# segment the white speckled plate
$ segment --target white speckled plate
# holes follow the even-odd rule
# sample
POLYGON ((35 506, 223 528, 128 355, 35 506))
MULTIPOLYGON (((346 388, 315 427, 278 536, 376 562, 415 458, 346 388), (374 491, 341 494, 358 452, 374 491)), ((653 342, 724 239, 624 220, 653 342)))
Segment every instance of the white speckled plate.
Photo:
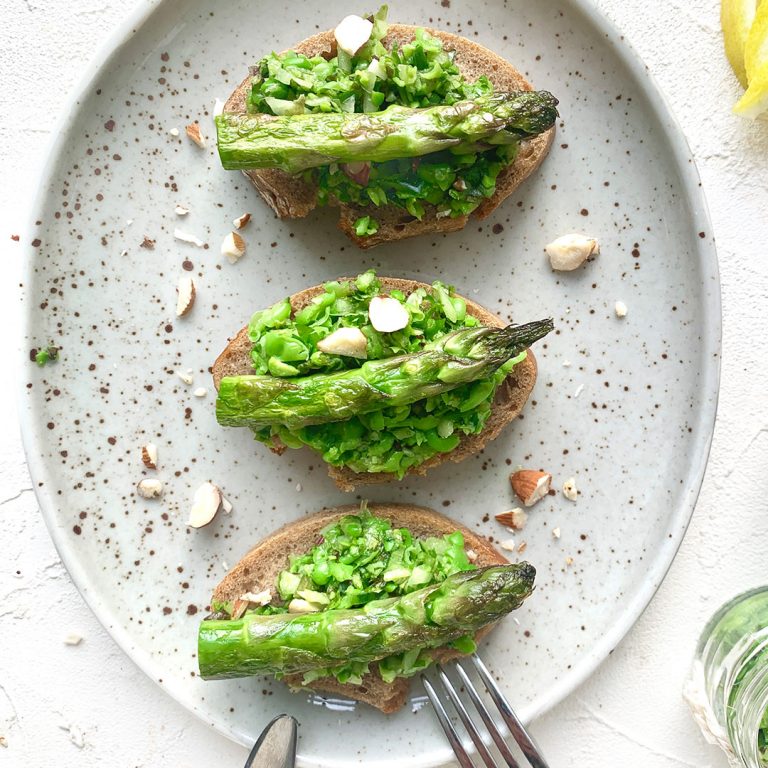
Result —
POLYGON ((582 495, 576 503, 550 496, 535 508, 520 540, 538 571, 538 589, 526 606, 493 635, 483 653, 527 721, 562 699, 610 653, 649 601, 675 554, 691 514, 704 470, 716 408, 720 341, 719 286, 713 240, 697 175, 684 140, 641 63, 620 36, 586 2, 505 0, 393 2, 390 18, 456 30, 496 50, 561 99, 562 123, 548 161, 490 220, 452 235, 359 252, 336 230, 333 213, 320 210, 304 221, 277 221, 241 176, 221 171, 212 146, 202 151, 184 137, 184 126, 197 117, 209 136, 214 98, 225 98, 260 53, 285 47, 361 6, 350 1, 300 4, 287 11, 263 0, 167 0, 142 6, 117 35, 104 58, 91 67, 59 130, 42 184, 25 286, 26 327, 22 414, 28 456, 40 502, 54 540, 76 584, 99 618, 138 665, 172 695, 228 736, 248 744, 275 712, 290 711, 301 720, 301 765, 432 766, 450 756, 430 712, 405 710, 389 719, 364 708, 331 707, 263 680, 202 683, 195 675, 195 632, 214 584, 248 547, 282 522, 351 498, 335 489, 315 457, 299 451, 277 458, 243 432, 216 426, 208 368, 230 335, 257 309, 300 288, 375 265, 385 274, 449 281, 473 298, 518 321, 553 315, 559 331, 537 349, 541 375, 524 415, 481 455, 409 482, 366 490, 372 499, 413 501, 441 509, 488 535, 507 537, 492 516, 514 504, 507 477, 511 465, 547 467, 561 483, 575 475, 582 495), (548 240, 575 229, 600 237, 603 254, 579 273, 555 275, 542 252, 548 240), (222 485, 235 510, 202 531, 184 525, 193 490, 206 478, 222 485), (234 267, 219 257, 219 244, 235 216, 251 211, 247 255, 234 267), (199 286, 196 306, 186 318, 174 317, 176 281, 186 268, 199 286), (51 341, 62 347, 62 361, 41 369, 28 361, 29 349, 51 341), (145 501, 134 494, 139 478, 156 474, 166 485, 162 501, 145 501), (149 439, 159 445, 159 471, 144 471, 138 450, 149 439), (207 242, 202 249, 173 239, 178 226, 207 242), (194 370, 194 386, 184 385, 175 370, 194 370), (629 305, 625 320, 613 314, 617 298, 629 305), (183 220, 173 213, 178 203, 191 209, 183 220), (144 235, 157 241, 153 250, 140 247, 144 235))

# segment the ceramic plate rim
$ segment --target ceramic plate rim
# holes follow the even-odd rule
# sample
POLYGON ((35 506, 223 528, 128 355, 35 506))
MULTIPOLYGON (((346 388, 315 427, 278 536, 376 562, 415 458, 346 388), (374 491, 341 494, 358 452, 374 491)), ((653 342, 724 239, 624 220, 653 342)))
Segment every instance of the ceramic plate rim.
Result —
MULTIPOLYGON (((702 391, 711 395, 703 401, 697 415, 697 428, 700 433, 686 479, 683 501, 670 518, 671 539, 654 560, 645 583, 625 605, 617 621, 563 678, 549 688, 523 715, 528 723, 554 707, 583 683, 612 652, 644 612, 664 579, 682 542, 694 511, 703 481, 714 430, 721 374, 722 326, 721 285, 716 250, 711 237, 696 243, 696 260, 713 272, 712 292, 704 308, 702 391)), ((74 549, 69 545, 52 512, 56 504, 50 496, 47 483, 40 484, 46 476, 46 464, 37 450, 32 415, 22 402, 26 390, 20 380, 17 390, 18 410, 23 444, 38 503, 53 542, 74 584, 97 619, 131 661, 185 709, 191 711, 223 735, 242 744, 252 743, 250 738, 228 724, 225 718, 210 718, 187 703, 172 682, 157 683, 161 665, 143 652, 134 648, 130 634, 122 628, 112 624, 110 613, 89 590, 89 580, 74 549)), ((611 19, 604 15, 591 0, 567 0, 595 30, 613 43, 614 53, 627 68, 650 103, 672 153, 681 181, 681 187, 698 231, 713 232, 708 208, 691 150, 666 97, 634 48, 611 19)), ((56 167, 54 162, 71 131, 81 101, 102 71, 108 68, 124 46, 168 0, 142 0, 115 28, 87 65, 82 76, 66 100, 52 130, 36 195, 30 209, 27 232, 32 232, 56 167)), ((443 764, 453 756, 447 748, 443 754, 434 753, 399 762, 402 768, 430 768, 443 764)), ((22 273, 25 285, 30 283, 36 250, 27 243, 22 273)), ((29 338, 31 313, 22 300, 21 338, 29 338)), ((330 764, 324 760, 305 755, 296 764, 307 768, 330 764)), ((18 354, 19 368, 30 363, 20 340, 18 354)), ((391 761, 366 761, 370 768, 391 768, 391 761)), ((359 762, 342 760, 332 763, 340 768, 359 762)))

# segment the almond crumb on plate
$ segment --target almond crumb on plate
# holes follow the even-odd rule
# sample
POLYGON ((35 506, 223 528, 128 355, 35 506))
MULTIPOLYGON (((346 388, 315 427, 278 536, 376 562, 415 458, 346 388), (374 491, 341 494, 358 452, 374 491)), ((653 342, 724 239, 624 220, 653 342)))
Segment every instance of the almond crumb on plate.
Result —
POLYGON ((627 316, 628 310, 627 306, 624 302, 619 300, 620 301, 616 301, 614 309, 615 309, 615 313, 618 318, 623 318, 627 316))
POLYGON ((515 539, 511 538, 499 542, 499 546, 503 549, 509 551, 515 551, 515 539))
POLYGON ((251 219, 251 213, 245 213, 233 220, 233 224, 236 229, 242 229, 248 224, 251 219))
POLYGON ((68 646, 75 646, 79 645, 82 641, 82 636, 76 633, 71 633, 66 635, 64 639, 64 644, 68 646))
POLYGON ((201 528, 211 523, 215 517, 222 503, 222 496, 221 491, 217 486, 210 482, 205 482, 195 491, 192 507, 186 524, 194 528, 201 528))
POLYGON ((221 255, 226 257, 228 261, 232 264, 236 263, 245 253, 246 249, 246 244, 242 236, 236 232, 229 232, 224 238, 220 249, 221 255))
POLYGON ((565 498, 571 501, 576 501, 578 497, 578 492, 575 479, 576 478, 572 477, 565 481, 563 485, 562 491, 565 498))
POLYGON ((523 553, 527 548, 527 541, 522 541, 517 548, 517 552, 519 553, 523 553))
POLYGON ((177 289, 178 297, 177 295, 176 314, 179 318, 188 314, 194 303, 196 295, 196 290, 193 280, 188 275, 182 275, 179 279, 177 289))
POLYGON ((157 446, 152 443, 148 443, 142 447, 141 452, 142 461, 145 466, 150 469, 157 469, 157 463, 158 455, 157 446))
POLYGON ((185 384, 190 385, 194 382, 192 370, 188 369, 187 371, 177 370, 176 374, 185 384))
POLYGON ((198 388, 194 390, 194 396, 197 397, 201 398, 206 396, 207 394, 207 389, 204 387, 198 387, 198 388))
POLYGON ((561 537, 561 531, 560 527, 557 527, 552 530, 552 534, 555 539, 560 539, 561 537))
POLYGON ((179 216, 186 216, 189 212, 190 209, 184 206, 180 205, 176 205, 174 209, 174 212, 179 216))
POLYGON ((174 228, 174 238, 184 242, 190 243, 198 247, 202 247, 206 244, 204 242, 194 235, 184 231, 178 228, 174 228))
POLYGON ((199 148, 206 148, 206 141, 200 130, 200 126, 198 122, 193 122, 185 127, 186 134, 199 148))
POLYGON ((574 271, 587 261, 599 254, 599 245, 597 239, 573 232, 560 237, 545 246, 545 250, 549 258, 552 269, 558 271, 574 271))
POLYGON ((144 478, 137 484, 137 491, 140 496, 147 499, 156 499, 161 497, 163 493, 163 485, 161 481, 155 478, 144 478))
POLYGON ((540 470, 520 469, 510 475, 510 481, 514 492, 526 507, 532 506, 542 498, 548 494, 550 489, 552 478, 551 474, 540 470))
POLYGON ((518 507, 495 515, 495 519, 501 524, 513 530, 522 530, 525 526, 528 519, 528 515, 523 509, 518 507))

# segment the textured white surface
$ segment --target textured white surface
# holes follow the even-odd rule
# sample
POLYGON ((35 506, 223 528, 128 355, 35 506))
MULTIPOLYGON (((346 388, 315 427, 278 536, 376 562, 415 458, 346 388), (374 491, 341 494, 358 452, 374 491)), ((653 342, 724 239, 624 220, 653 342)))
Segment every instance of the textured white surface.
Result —
MULTIPOLYGON (((764 546, 768 525, 764 509, 768 495, 768 393, 768 344, 764 330, 768 277, 765 242, 768 237, 768 123, 747 124, 730 113, 738 88, 722 56, 716 0, 600 0, 600 5, 632 41, 669 98, 695 153, 708 198, 719 248, 723 286, 725 348, 720 413, 708 474, 692 526, 667 580, 637 626, 592 679, 533 728, 554 767, 617 763, 631 767, 726 766, 723 758, 698 735, 680 695, 697 631, 720 602, 735 592, 765 581, 764 546)), ((89 612, 65 575, 38 512, 13 419, 13 380, 6 367, 0 387, 0 405, 5 428, 0 439, 0 533, 5 566, 0 569, 0 618, 3 642, 0 657, 0 733, 9 745, 0 751, 0 766, 79 765, 181 766, 242 764, 244 751, 210 731, 147 680, 117 648, 89 612), (84 636, 79 646, 63 644, 71 632, 84 636)), ((13 310, 19 248, 7 238, 22 231, 44 143, 58 109, 96 47, 129 9, 122 3, 91 0, 5 0, 0 3, 4 20, 0 58, 6 107, 0 118, 0 143, 4 147, 0 201, 0 232, 7 243, 2 303, 7 331, 16 324, 13 310)), ((6 332, 1 343, 12 346, 14 334, 6 332)))

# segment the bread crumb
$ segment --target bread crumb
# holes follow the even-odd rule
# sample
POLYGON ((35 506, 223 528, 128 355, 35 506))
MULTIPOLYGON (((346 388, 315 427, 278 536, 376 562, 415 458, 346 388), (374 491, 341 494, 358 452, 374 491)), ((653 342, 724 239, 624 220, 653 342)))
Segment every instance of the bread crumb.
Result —
POLYGON ((566 566, 570 566, 572 565, 574 561, 573 557, 569 557, 571 556, 565 558, 565 560, 566 566))

